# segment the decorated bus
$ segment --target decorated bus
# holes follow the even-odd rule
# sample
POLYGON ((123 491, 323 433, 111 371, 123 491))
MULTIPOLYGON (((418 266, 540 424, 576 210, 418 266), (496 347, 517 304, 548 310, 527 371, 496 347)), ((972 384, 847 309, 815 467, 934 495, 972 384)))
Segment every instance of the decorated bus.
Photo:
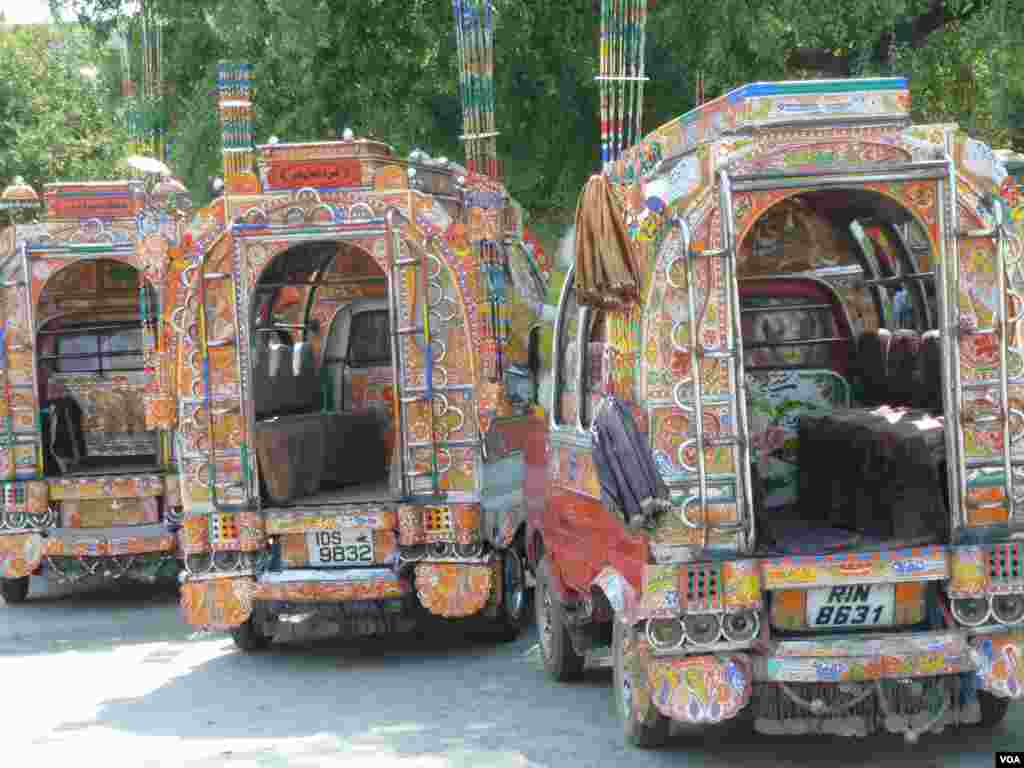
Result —
POLYGON ((196 627, 230 630, 241 649, 255 649, 277 639, 406 631, 426 617, 479 618, 501 636, 513 638, 522 626, 525 600, 523 452, 539 388, 541 326, 547 267, 523 227, 523 213, 499 182, 493 155, 472 156, 469 168, 418 150, 403 158, 385 143, 348 132, 333 142, 251 144, 251 72, 247 66, 224 63, 219 71, 225 166, 224 193, 189 233, 180 271, 166 278, 179 291, 166 322, 177 339, 176 354, 163 357, 167 427, 176 430, 184 519, 180 536, 185 565, 181 599, 185 618, 196 627))
POLYGON ((159 355, 165 354, 154 324, 166 295, 156 265, 178 254, 183 221, 190 206, 186 190, 175 179, 150 176, 147 180, 47 184, 44 190, 42 222, 20 223, 27 211, 41 207, 36 191, 18 180, 3 192, 3 206, 11 215, 12 225, 0 233, 0 376, 3 435, 0 452, 3 493, 0 510, 0 587, 8 605, 27 599, 32 575, 75 585, 115 580, 174 581, 179 569, 175 531, 182 513, 172 436, 153 411, 159 355))
POLYGON ((1018 183, 994 151, 950 125, 913 125, 905 79, 751 83, 676 118, 610 159, 581 194, 575 234, 575 263, 562 292, 555 329, 555 379, 546 439, 530 442, 528 553, 537 570, 536 610, 544 665, 553 680, 571 681, 587 666, 613 667, 614 697, 627 741, 644 748, 663 744, 673 721, 701 727, 745 714, 760 733, 862 735, 887 730, 910 739, 948 727, 997 724, 1024 694, 1024 356, 1021 345, 1023 273, 1018 183))

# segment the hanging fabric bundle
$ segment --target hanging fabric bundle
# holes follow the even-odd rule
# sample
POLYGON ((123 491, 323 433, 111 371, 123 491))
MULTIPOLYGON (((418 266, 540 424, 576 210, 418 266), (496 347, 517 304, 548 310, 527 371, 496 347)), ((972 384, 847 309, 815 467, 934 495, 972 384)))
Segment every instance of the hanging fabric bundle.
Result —
POLYGON ((623 309, 639 301, 641 276, 635 260, 630 239, 608 179, 602 175, 594 175, 588 181, 580 197, 576 212, 575 249, 576 274, 575 279, 578 304, 609 309, 623 309))

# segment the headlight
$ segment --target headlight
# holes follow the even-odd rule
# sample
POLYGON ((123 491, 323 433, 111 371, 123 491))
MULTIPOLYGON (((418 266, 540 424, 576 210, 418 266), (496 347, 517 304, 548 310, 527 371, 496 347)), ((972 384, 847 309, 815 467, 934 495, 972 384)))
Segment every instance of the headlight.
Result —
POLYGON ((709 645, 718 641, 721 630, 721 622, 716 614, 694 614, 685 616, 683 620, 687 638, 695 645, 709 645))
POLYGON ((429 554, 435 557, 450 557, 454 551, 454 546, 445 542, 436 542, 428 545, 429 554))
POLYGON ((682 622, 678 619, 657 618, 648 620, 646 626, 646 634, 651 646, 658 650, 666 650, 680 647, 684 640, 685 636, 682 622))
POLYGON ((966 626, 975 627, 984 623, 990 615, 990 606, 987 598, 960 598, 952 601, 952 612, 957 621, 966 626))
POLYGON ((468 544, 455 544, 455 552, 460 558, 471 559, 480 557, 483 551, 483 544, 479 542, 468 544))
POLYGON ((992 611, 998 621, 1004 624, 1014 624, 1020 621, 1024 616, 1024 595, 1017 594, 997 595, 992 602, 992 611))
POLYGON ((746 642, 755 637, 759 631, 759 619, 756 610, 745 609, 725 615, 723 622, 723 632, 727 640, 734 642, 746 642))

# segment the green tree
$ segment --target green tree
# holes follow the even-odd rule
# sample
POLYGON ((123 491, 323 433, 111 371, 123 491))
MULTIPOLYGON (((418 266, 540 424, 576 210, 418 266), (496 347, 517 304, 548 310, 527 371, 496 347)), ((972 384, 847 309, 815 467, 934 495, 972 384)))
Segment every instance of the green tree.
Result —
POLYGON ((43 183, 59 180, 113 179, 125 171, 119 165, 127 137, 119 125, 110 96, 109 84, 97 66, 103 55, 88 31, 72 29, 55 30, 40 26, 27 26, 0 32, 0 185, 5 185, 15 176, 21 175, 38 190, 43 183))
MULTIPOLYGON (((435 155, 459 158, 461 125, 451 0, 146 0, 165 20, 163 43, 166 81, 175 87, 169 107, 177 126, 177 171, 197 194, 219 167, 213 68, 219 57, 252 61, 256 79, 256 132, 260 142, 275 134, 284 142, 329 138, 351 125, 357 134, 385 139, 403 153, 419 146, 435 155)), ((644 125, 647 131, 694 106, 696 76, 702 72, 709 98, 747 81, 905 73, 912 78, 917 120, 958 122, 998 146, 1018 138, 1012 129, 1018 83, 1024 83, 1024 60, 1011 53, 1018 24, 1024 0, 724 0, 702 3, 663 0, 653 7, 648 24, 647 70, 651 80, 646 92, 644 125)), ((599 166, 597 64, 598 0, 496 0, 496 117, 508 188, 531 211, 571 211, 584 179, 599 166)), ((126 13, 126 0, 52 0, 102 32, 126 13)))

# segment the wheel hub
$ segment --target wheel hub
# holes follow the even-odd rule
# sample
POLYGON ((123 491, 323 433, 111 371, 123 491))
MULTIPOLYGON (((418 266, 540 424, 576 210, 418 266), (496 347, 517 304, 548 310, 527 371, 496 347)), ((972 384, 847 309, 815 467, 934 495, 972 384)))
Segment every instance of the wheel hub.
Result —
POLYGON ((539 636, 542 652, 546 658, 550 658, 552 642, 552 619, 551 614, 552 608, 551 595, 545 584, 540 585, 541 596, 538 602, 540 609, 538 612, 539 636))
POLYGON ((514 621, 518 621, 521 617, 525 600, 525 583, 522 562, 518 554, 513 551, 506 552, 504 573, 505 583, 505 604, 507 615, 514 621))

